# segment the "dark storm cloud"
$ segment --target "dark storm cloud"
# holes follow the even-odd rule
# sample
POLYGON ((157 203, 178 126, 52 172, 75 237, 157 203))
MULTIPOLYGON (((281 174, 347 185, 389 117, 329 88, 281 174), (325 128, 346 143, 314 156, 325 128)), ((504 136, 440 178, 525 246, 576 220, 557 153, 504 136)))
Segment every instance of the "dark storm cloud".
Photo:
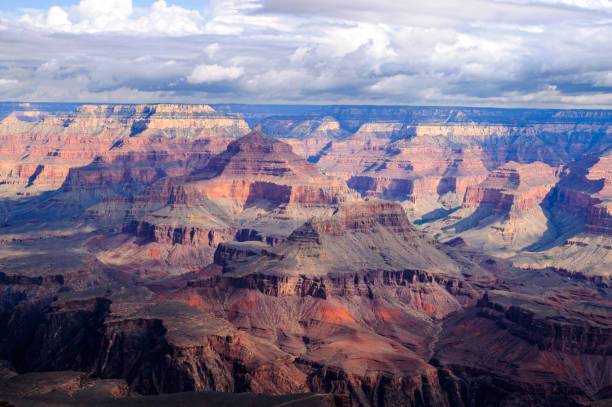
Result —
POLYGON ((381 0, 373 7, 369 1, 220 0, 212 3, 209 10, 201 14, 160 1, 136 16, 131 10, 131 0, 108 0, 105 10, 94 0, 82 0, 79 6, 35 10, 0 20, 0 99, 78 101, 155 101, 214 102, 235 101, 257 103, 293 102, 316 103, 470 104, 476 105, 587 107, 612 106, 612 43, 612 6, 606 0, 494 1, 471 0, 459 1, 400 2, 381 0))

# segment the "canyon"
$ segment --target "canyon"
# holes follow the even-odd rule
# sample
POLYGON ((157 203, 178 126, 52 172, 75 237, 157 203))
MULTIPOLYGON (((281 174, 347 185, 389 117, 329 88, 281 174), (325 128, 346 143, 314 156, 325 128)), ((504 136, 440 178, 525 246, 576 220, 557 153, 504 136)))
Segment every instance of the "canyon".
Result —
POLYGON ((0 104, 0 401, 20 405, 151 405, 180 402, 187 405, 471 406, 552 405, 587 406, 612 400, 612 112, 605 110, 558 110, 376 106, 280 106, 151 104, 145 105, 0 104))

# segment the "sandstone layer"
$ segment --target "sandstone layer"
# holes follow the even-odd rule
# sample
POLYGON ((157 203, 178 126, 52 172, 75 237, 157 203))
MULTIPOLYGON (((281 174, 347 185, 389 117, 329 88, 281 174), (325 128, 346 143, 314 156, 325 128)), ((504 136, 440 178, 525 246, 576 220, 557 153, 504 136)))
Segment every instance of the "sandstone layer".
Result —
MULTIPOLYGON (((148 170, 153 173, 162 169, 163 161, 174 161, 170 173, 185 172, 182 168, 192 162, 208 158, 212 152, 221 152, 229 140, 248 133, 248 125, 241 119, 218 114, 208 105, 81 105, 72 114, 64 115, 41 114, 37 112, 19 112, 8 116, 0 122, 0 178, 2 183, 1 196, 8 197, 35 195, 43 191, 56 189, 64 183, 72 169, 87 166, 96 160, 106 163, 118 163, 114 169, 115 178, 122 176, 122 162, 135 159, 143 164, 147 160, 159 160, 161 165, 149 164, 148 170)), ((148 181, 145 174, 143 181, 148 181)))
MULTIPOLYGON (((170 261, 178 272, 178 258, 184 259, 184 267, 189 270, 198 269, 212 262, 215 249, 221 242, 236 240, 257 240, 273 245, 283 240, 298 226, 313 216, 328 214, 341 202, 359 198, 342 180, 321 174, 315 165, 294 154, 288 144, 269 138, 258 129, 230 143, 225 151, 211 158, 204 167, 194 171, 189 176, 164 179, 133 199, 134 205, 124 231, 137 236, 141 240, 133 242, 139 247, 131 252, 132 256, 144 259, 148 267, 153 266, 145 254, 153 252, 155 263, 175 256, 177 261, 170 261)), ((126 252, 126 244, 122 243, 99 257, 106 262, 112 262, 111 258, 120 252, 126 252)), ((131 240, 128 244, 135 248, 131 240)))
POLYGON ((84 105, 71 114, 55 113, 39 104, 20 108, 0 122, 0 268, 0 402, 122 405, 136 400, 149 405, 202 403, 364 406, 388 406, 591 405, 612 398, 612 325, 610 207, 610 112, 398 107, 309 107, 173 105, 84 105))
POLYGON ((433 405, 446 406, 487 405, 486 400, 509 404, 543 405, 552 398, 559 404, 584 405, 609 396, 611 319, 609 291, 591 281, 570 278, 559 271, 515 270, 508 263, 473 252, 442 246, 421 235, 410 223, 398 203, 372 200, 342 204, 331 217, 306 223, 275 249, 262 243, 222 244, 218 249, 218 273, 190 273, 170 279, 149 279, 148 283, 126 285, 125 276, 112 269, 90 273, 63 274, 45 281, 41 275, 23 279, 8 273, 2 280, 0 323, 9 334, 0 345, 0 358, 8 359, 18 373, 31 371, 74 370, 85 372, 87 378, 124 380, 128 391, 146 394, 198 391, 249 392, 275 394, 312 392, 336 394, 344 405, 367 406, 433 405), (345 259, 328 258, 339 247, 356 251, 345 259), (107 280, 91 281, 93 275, 105 275, 107 280))

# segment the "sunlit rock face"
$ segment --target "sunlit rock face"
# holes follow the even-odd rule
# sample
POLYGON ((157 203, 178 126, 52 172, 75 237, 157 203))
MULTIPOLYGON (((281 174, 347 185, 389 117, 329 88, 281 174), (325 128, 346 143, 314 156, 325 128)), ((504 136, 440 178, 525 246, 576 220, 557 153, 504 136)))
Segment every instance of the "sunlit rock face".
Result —
POLYGON ((341 177, 364 197, 377 197, 401 201, 410 219, 425 231, 443 240, 451 240, 458 237, 475 248, 506 257, 512 257, 520 264, 536 267, 558 265, 585 273, 594 267, 605 274, 604 268, 610 268, 609 237, 609 208, 604 181, 595 189, 595 183, 610 177, 605 169, 612 138, 609 111, 572 111, 483 109, 471 108, 347 107, 323 107, 319 112, 291 118, 274 117, 263 121, 263 127, 289 142, 327 174, 341 177), (337 121, 344 134, 316 132, 312 124, 325 118, 328 122, 337 121), (590 158, 599 163, 596 168, 582 170, 584 181, 573 181, 578 175, 569 175, 574 167, 595 165, 586 163, 590 158), (493 181, 510 177, 510 172, 518 174, 520 185, 495 186, 493 181), (306 128, 311 130, 321 149, 313 153, 311 140, 303 135, 306 128), (546 251, 563 246, 570 257, 546 251), (574 183, 586 185, 588 190, 570 185, 574 183), (559 258, 565 258, 561 264, 554 263, 559 258))
POLYGON ((558 180, 558 169, 539 162, 521 165, 515 162, 510 162, 492 171, 482 183, 477 186, 468 187, 464 200, 463 206, 470 207, 482 204, 493 204, 499 211, 514 212, 513 216, 520 216, 520 212, 530 211, 540 204, 558 180))
POLYGON ((612 244, 610 240, 610 112, 600 111, 564 111, 383 107, 311 107, 303 116, 271 111, 267 117, 243 107, 195 105, 85 105, 68 114, 21 110, 4 117, 0 130, 0 400, 27 404, 31 398, 69 403, 183 402, 206 403, 220 395, 196 391, 240 392, 246 401, 276 405, 292 401, 306 405, 369 406, 590 405, 612 397, 610 282, 612 244), (158 398, 136 399, 134 394, 164 394, 158 398))
POLYGON ((593 166, 589 168, 586 178, 589 182, 596 182, 602 187, 592 195, 592 205, 588 208, 587 225, 585 231, 589 233, 612 236, 612 149, 598 157, 598 161, 593 166))
POLYGON ((101 174, 80 175, 81 180, 75 180, 72 173, 71 183, 83 182, 84 188, 93 177, 93 189, 103 184, 115 183, 124 176, 139 182, 151 181, 152 174, 163 170, 172 175, 179 175, 189 169, 193 162, 206 161, 212 154, 222 151, 230 140, 245 134, 250 130, 243 120, 217 113, 208 105, 82 105, 73 114, 60 116, 39 112, 17 112, 5 118, 0 124, 0 174, 3 184, 1 195, 8 197, 19 195, 35 195, 43 191, 56 189, 64 183, 70 172, 93 163, 101 174), (125 170, 126 161, 138 168, 125 170))
POLYGON ((547 230, 547 216, 544 208, 545 202, 559 178, 560 168, 556 168, 540 162, 525 164, 510 162, 492 171, 481 183, 467 188, 461 207, 453 213, 453 219, 441 220, 446 225, 442 227, 449 233, 459 233, 464 241, 472 246, 489 251, 500 250, 519 250, 541 239, 547 230))
MULTIPOLYGON (((283 240, 298 226, 313 216, 329 213, 342 201, 358 199, 358 195, 350 190, 342 179, 322 175, 315 165, 294 154, 288 144, 269 138, 258 129, 227 145, 227 150, 211 158, 205 166, 188 176, 173 179, 171 187, 164 189, 168 192, 166 204, 158 209, 158 196, 153 196, 154 201, 149 203, 151 211, 134 220, 125 230, 160 244, 179 244, 208 249, 207 257, 211 262, 218 243, 243 236, 254 236, 263 241, 272 243, 283 240)), ((138 212, 143 212, 140 202, 138 212)))

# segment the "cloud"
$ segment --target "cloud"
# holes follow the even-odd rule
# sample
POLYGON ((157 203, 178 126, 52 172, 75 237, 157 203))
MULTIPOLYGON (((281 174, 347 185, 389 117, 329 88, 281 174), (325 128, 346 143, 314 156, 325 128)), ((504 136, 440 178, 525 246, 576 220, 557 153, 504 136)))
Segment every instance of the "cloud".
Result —
POLYGON ((158 0, 152 5, 150 13, 136 21, 136 31, 141 32, 145 32, 149 31, 171 35, 179 35, 196 34, 202 32, 201 24, 203 20, 199 12, 194 10, 190 10, 174 5, 168 6, 164 0, 158 0))
POLYGON ((122 30, 125 26, 133 10, 131 0, 107 0, 103 1, 95 0, 81 0, 79 4, 76 8, 75 16, 77 21, 73 28, 75 32, 93 32, 122 30))
POLYGON ((147 9, 145 14, 141 16, 135 16, 131 0, 81 0, 79 4, 71 7, 67 10, 58 6, 53 6, 46 11, 33 10, 24 14, 19 21, 25 24, 38 29, 54 32, 81 33, 96 33, 113 32, 129 34, 143 34, 182 35, 201 33, 203 29, 202 24, 203 20, 199 12, 195 10, 190 10, 174 5, 168 5, 165 0, 157 0, 147 9))
POLYGON ((52 6, 49 10, 46 17, 46 24, 54 30, 61 31, 66 31, 70 30, 71 24, 68 18, 68 14, 61 8, 57 6, 52 6))
POLYGON ((225 67, 215 64, 213 65, 200 65, 196 66, 191 74, 187 77, 188 82, 195 84, 218 82, 228 80, 233 80, 239 78, 244 72, 243 68, 237 67, 225 67))
MULTIPOLYGON (((541 2, 553 5, 557 5, 573 7, 592 10, 608 10, 612 9, 612 3, 608 0, 540 0, 541 2)), ((520 1, 514 0, 521 4, 528 4, 528 1, 520 1)))
POLYGON ((291 31, 291 25, 287 24, 287 20, 275 16, 258 13, 262 8, 262 4, 257 0, 213 0, 211 13, 212 17, 205 25, 205 32, 210 34, 225 35, 239 35, 247 31, 253 31, 272 32, 276 31, 285 32, 291 31))
POLYGON ((112 97, 150 101, 285 103, 354 103, 476 105, 563 107, 611 107, 612 82, 612 11, 609 0, 432 0, 425 2, 350 0, 213 0, 207 10, 193 10, 173 4, 171 0, 152 1, 148 7, 135 8, 130 0, 82 0, 73 7, 52 6, 44 10, 26 10, 2 17, 5 28, 0 37, 0 78, 15 82, 0 89, 0 99, 109 101, 112 97))
POLYGON ((216 42, 206 46, 204 51, 209 58, 214 58, 217 53, 218 53, 220 49, 220 45, 216 42))
POLYGON ((19 84, 19 81, 11 79, 8 79, 0 78, 0 89, 9 88, 13 87, 19 84))

